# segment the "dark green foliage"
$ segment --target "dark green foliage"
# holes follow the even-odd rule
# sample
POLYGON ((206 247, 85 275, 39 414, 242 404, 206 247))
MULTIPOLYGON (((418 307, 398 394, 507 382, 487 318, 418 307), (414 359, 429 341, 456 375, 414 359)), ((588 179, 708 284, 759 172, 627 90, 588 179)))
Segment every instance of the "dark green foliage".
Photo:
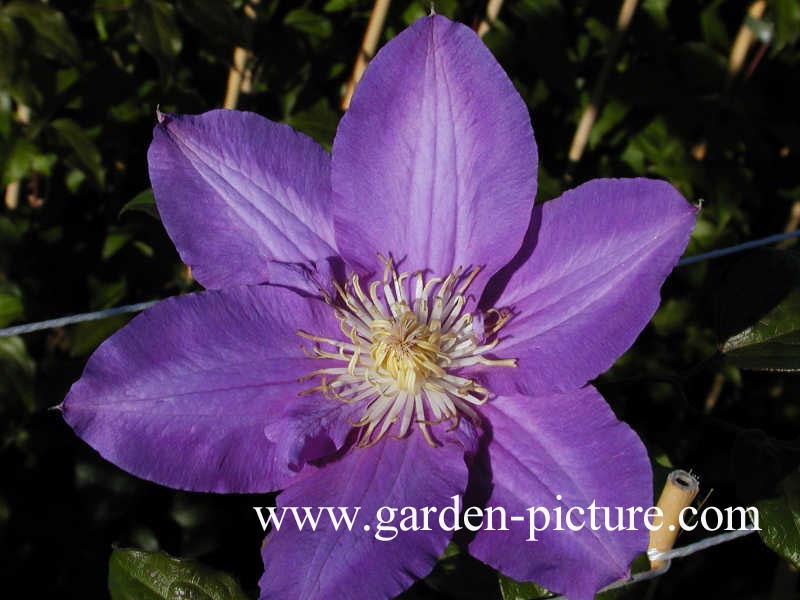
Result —
POLYGON ((108 583, 112 600, 243 600, 247 598, 238 585, 229 575, 209 569, 192 561, 174 558, 164 553, 153 553, 129 549, 114 549, 110 558, 108 583))
MULTIPOLYGON (((291 124, 330 148, 340 114, 339 102, 369 16, 370 0, 260 1, 254 21, 245 17, 242 0, 16 0, 0 3, 0 185, 21 181, 18 206, 0 208, 0 327, 176 294, 196 288, 161 226, 149 187, 145 156, 157 110, 197 113, 222 105, 235 45, 245 46, 254 55, 251 91, 240 96, 239 107, 291 124)), ((593 177, 649 176, 670 179, 691 201, 705 200, 688 252, 694 254, 783 231, 800 196, 800 124, 796 89, 800 89, 800 0, 771 0, 763 19, 747 21, 758 38, 735 78, 728 73, 728 57, 749 2, 643 0, 611 69, 598 118, 581 161, 571 166, 567 154, 574 130, 609 52, 618 2, 519 0, 505 2, 498 25, 484 38, 529 105, 540 151, 540 201, 593 177)), ((695 469, 718 507, 760 502, 765 544, 797 565, 799 489, 794 476, 800 456, 800 380, 797 375, 800 347, 800 268, 791 248, 744 254, 681 268, 666 282, 661 309, 630 352, 596 383, 617 412, 637 430, 660 465, 695 469)), ((252 598, 256 595, 262 533, 250 507, 273 498, 221 497, 170 491, 129 476, 104 461, 75 437, 52 407, 60 402, 94 348, 128 319, 120 318, 0 340, 0 578, 6 591, 24 584, 27 598, 104 598, 110 581, 114 598, 145 597, 129 589, 144 584, 130 567, 132 558, 157 562, 163 575, 197 569, 211 582, 200 597, 223 598, 212 589, 232 582, 161 555, 142 555, 111 549, 116 544, 192 558, 232 573, 252 598)), ((768 597, 780 558, 755 536, 676 562, 667 576, 628 593, 637 598, 649 584, 649 598, 768 597)), ((520 598, 538 591, 503 579, 453 548, 429 577, 406 593, 406 598, 520 598)), ((430 2, 392 2, 383 41, 428 11, 430 2)), ((482 13, 484 2, 436 1, 436 11, 470 24, 482 13)))

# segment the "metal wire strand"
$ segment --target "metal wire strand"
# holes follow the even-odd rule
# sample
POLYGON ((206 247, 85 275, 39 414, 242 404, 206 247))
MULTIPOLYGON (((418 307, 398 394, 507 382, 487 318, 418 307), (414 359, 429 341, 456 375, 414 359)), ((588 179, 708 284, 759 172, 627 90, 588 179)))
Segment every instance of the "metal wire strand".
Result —
MULTIPOLYGON (((159 301, 149 301, 126 305, 115 308, 87 313, 76 314, 59 318, 9 327, 0 330, 0 338, 25 334, 58 327, 62 327, 77 323, 108 318, 119 315, 140 312, 156 304, 159 301)), ((800 237, 800 230, 794 232, 778 234, 755 240, 682 259, 676 265, 680 267, 720 257, 793 238, 800 237)))
POLYGON ((78 314, 37 322, 25 324, 9 327, 4 329, 0 329, 0 337, 6 337, 25 334, 48 329, 60 327, 82 322, 104 319, 119 315, 140 312, 156 304, 159 301, 147 301, 94 312, 78 314))
MULTIPOLYGON (((666 561, 664 565, 659 568, 633 574, 630 578, 616 581, 598 591, 600 593, 619 588, 625 587, 661 576, 669 570, 672 559, 685 557, 706 549, 750 534, 758 530, 750 525, 743 529, 727 532, 706 538, 688 545, 666 551, 660 551, 648 552, 648 559, 666 561)), ((568 600, 563 596, 547 597, 547 600, 568 600)))

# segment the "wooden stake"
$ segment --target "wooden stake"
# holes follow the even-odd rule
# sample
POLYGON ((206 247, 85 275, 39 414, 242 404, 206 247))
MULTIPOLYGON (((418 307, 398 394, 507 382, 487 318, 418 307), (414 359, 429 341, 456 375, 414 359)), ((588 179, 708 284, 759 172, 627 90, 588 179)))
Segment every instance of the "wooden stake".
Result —
MULTIPOLYGON (((9 183, 6 187, 4 197, 4 204, 8 210, 15 210, 18 206, 21 187, 21 182, 17 180, 9 183)), ((15 114, 16 119, 20 124, 25 125, 30 124, 31 114, 31 109, 27 106, 23 104, 18 104, 15 114)))
MULTIPOLYGON (((791 233, 797 230, 800 225, 800 201, 795 201, 790 210, 790 214, 785 227, 785 233, 791 233)), ((777 245, 778 249, 785 249, 791 247, 795 240, 793 239, 787 239, 777 245)))
MULTIPOLYGON (((735 78, 741 70, 749 50, 755 39, 755 35, 745 20, 741 26, 736 37, 729 56, 728 65, 728 74, 729 80, 735 78)), ((766 0, 757 0, 750 5, 747 15, 752 19, 759 19, 763 17, 767 4, 766 0)))
POLYGON ((241 47, 234 48, 233 64, 229 71, 228 79, 223 107, 227 109, 236 109, 239 97, 242 87, 243 78, 248 65, 249 59, 251 53, 246 49, 241 47))
POLYGON ((504 0, 489 0, 487 3, 486 12, 484 18, 480 20, 475 29, 479 37, 483 37, 491 28, 497 19, 504 0))
MULTIPOLYGON (((253 56, 251 51, 245 48, 237 46, 234 50, 233 63, 229 71, 223 107, 227 109, 236 109, 241 91, 250 92, 252 85, 252 66, 253 56)), ((261 0, 251 0, 244 7, 243 11, 248 20, 247 37, 252 39, 252 28, 256 19, 255 7, 261 0)))
POLYGON ((348 110, 355 88, 363 74, 369 61, 375 55, 391 0, 376 0, 372 10, 368 24, 349 80, 341 104, 341 110, 348 110))
POLYGON ((584 110, 574 135, 568 155, 569 161, 573 163, 579 162, 585 149, 590 134, 597 117, 607 79, 612 69, 625 34, 629 26, 638 4, 638 0, 623 0, 618 17, 616 31, 589 102, 584 110))
MULTIPOLYGON (((681 511, 692 504, 699 490, 699 482, 697 478, 683 470, 674 470, 668 477, 657 504, 663 515, 659 524, 658 519, 653 519, 653 525, 659 528, 650 532, 650 538, 649 551, 657 551, 662 552, 671 550, 681 529, 679 518, 681 511)), ((660 560, 651 560, 651 569, 660 569, 666 561, 660 560)))

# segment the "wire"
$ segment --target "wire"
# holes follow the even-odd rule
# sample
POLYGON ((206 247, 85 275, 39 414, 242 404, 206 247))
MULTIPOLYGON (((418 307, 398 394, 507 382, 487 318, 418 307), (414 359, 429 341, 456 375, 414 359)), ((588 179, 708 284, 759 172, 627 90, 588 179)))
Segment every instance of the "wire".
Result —
MULTIPOLYGON (((652 560, 666 561, 664 565, 658 568, 634 574, 630 578, 616 581, 601 589, 597 593, 625 587, 661 576, 669 570, 672 559, 685 557, 706 549, 750 534, 759 530, 750 525, 743 529, 719 534, 685 546, 665 551, 648 551, 648 558, 652 560)), ((568 600, 563 596, 550 596, 545 600, 568 600)))
POLYGON ((143 311, 157 303, 159 301, 147 301, 94 312, 78 314, 64 317, 10 327, 4 329, 0 329, 0 338, 25 334, 48 329, 65 326, 81 322, 97 320, 108 318, 115 316, 143 311))
MULTIPOLYGON (((156 304, 159 301, 150 301, 126 305, 115 308, 87 313, 82 313, 64 317, 0 329, 0 338, 25 334, 58 327, 62 327, 77 323, 108 318, 119 315, 140 312, 156 304)), ((766 245, 793 238, 800 237, 800 230, 794 232, 778 234, 755 240, 682 259, 676 265, 680 267, 766 245)))
POLYGON ((751 525, 741 529, 728 532, 704 539, 685 546, 661 552, 658 551, 648 552, 648 557, 651 560, 669 560, 684 557, 714 546, 748 535, 759 530, 751 525))
MULTIPOLYGON (((603 588, 598 593, 632 585, 661 576, 669 570, 673 558, 685 557, 706 549, 752 533, 757 530, 752 527, 713 536, 686 546, 662 552, 648 552, 648 559, 666 561, 660 568, 634 574, 630 578, 614 582, 603 588)), ((147 301, 109 309, 74 315, 0 329, 0 338, 24 334, 89 321, 104 319, 120 315, 140 312, 154 305, 160 301, 147 301)), ((789 239, 800 236, 800 230, 791 233, 778 234, 702 254, 684 258, 677 263, 678 267, 689 265, 789 239)), ((567 600, 562 596, 553 596, 547 600, 567 600)))
POLYGON ((740 252, 746 250, 770 244, 800 236, 800 230, 793 232, 778 234, 732 246, 712 251, 702 254, 684 258, 677 263, 677 266, 684 266, 740 252))

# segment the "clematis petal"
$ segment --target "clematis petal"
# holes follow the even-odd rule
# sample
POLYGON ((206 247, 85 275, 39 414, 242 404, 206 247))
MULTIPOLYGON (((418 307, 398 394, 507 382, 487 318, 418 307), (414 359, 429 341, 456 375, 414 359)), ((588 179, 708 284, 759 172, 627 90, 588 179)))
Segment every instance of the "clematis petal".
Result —
MULTIPOLYGON (((491 421, 492 433, 484 459, 485 479, 491 478, 491 492, 487 506, 504 508, 508 516, 525 516, 524 522, 507 521, 507 531, 484 529, 480 530, 468 548, 472 555, 518 581, 534 581, 573 600, 590 600, 598 588, 627 575, 630 561, 647 548, 648 534, 642 514, 652 503, 652 476, 647 454, 640 440, 628 426, 618 420, 598 392, 590 386, 561 395, 500 397, 484 406, 483 415, 491 421), (623 511, 623 527, 629 528, 629 507, 641 507, 632 522, 637 531, 608 531, 619 526, 618 509, 623 511), (536 541, 526 541, 531 537, 529 508, 538 508, 533 522, 540 531, 534 533, 536 541), (592 524, 590 509, 593 501, 598 508, 609 507, 610 515, 607 521, 602 510, 596 512, 596 521, 592 524), (571 509, 570 517, 575 526, 585 525, 578 531, 570 531, 566 516, 571 509), (544 510, 549 512, 550 524, 545 529, 544 510), (560 509, 560 531, 556 514, 560 509)), ((476 476, 469 485, 480 485, 476 476)))
MULTIPOLYGON (((138 317, 100 346, 90 359, 82 377, 72 387, 60 410, 78 435, 110 461, 137 476, 171 487, 199 491, 226 492, 266 492, 284 487, 295 475, 289 467, 288 448, 276 447, 265 435, 265 426, 298 400, 297 393, 311 385, 296 380, 324 362, 310 359, 301 351, 302 341, 294 332, 300 325, 330 335, 338 329, 329 307, 317 300, 304 298, 289 290, 268 285, 204 292, 165 300, 138 317)), ((318 397, 319 402, 337 403, 318 397)))
POLYGON ((184 262, 192 267, 194 277, 207 288, 220 288, 239 284, 280 283, 287 274, 269 262, 306 264, 335 256, 330 198, 330 155, 311 139, 285 125, 272 122, 254 113, 225 110, 214 110, 197 116, 160 114, 148 155, 150 177, 160 215, 184 262))
POLYGON ((567 192, 560 198, 536 207, 532 231, 523 247, 525 261, 510 278, 493 306, 510 308, 514 316, 502 330, 502 338, 495 351, 498 356, 518 358, 518 369, 490 369, 484 374, 488 385, 495 393, 520 393, 533 394, 579 387, 606 370, 634 341, 653 315, 660 301, 660 288, 685 248, 698 211, 666 182, 644 179, 606 179, 591 181, 567 192))
POLYGON ((347 404, 314 395, 304 396, 295 399, 279 418, 271 419, 265 428, 265 436, 280 449, 281 455, 291 470, 298 471, 307 463, 335 453, 344 446, 355 422, 359 420, 363 413, 363 407, 359 403, 347 404))
POLYGON ((262 552, 266 570, 260 582, 262 599, 272 598, 309 600, 330 598, 368 600, 394 597, 430 571, 453 534, 439 527, 437 519, 442 508, 453 505, 452 496, 461 495, 466 487, 467 475, 463 449, 455 443, 432 449, 418 431, 400 441, 386 437, 373 447, 354 450, 294 484, 278 496, 278 512, 284 507, 310 507, 314 516, 320 507, 333 507, 336 516, 341 516, 336 507, 361 507, 352 532, 343 523, 336 532, 324 510, 318 526, 312 531, 308 525, 300 532, 290 515, 285 518, 282 527, 269 533, 262 552), (423 524, 420 509, 424 506, 438 507, 430 516, 430 531, 399 531, 392 541, 380 541, 375 535, 392 536, 389 530, 377 530, 378 518, 394 520, 386 525, 396 526, 407 514, 378 512, 381 507, 415 507, 420 528, 423 524))
MULTIPOLYGON (((467 27, 436 15, 422 18, 387 44, 372 60, 337 131, 333 149, 332 176, 336 241, 344 258, 366 269, 374 268, 376 252, 392 253, 404 271, 425 270, 444 277, 456 267, 484 266, 481 282, 512 258, 522 241, 536 192, 537 152, 527 108, 506 74, 476 34, 467 27)), ((472 289, 482 290, 480 283, 472 289)))

